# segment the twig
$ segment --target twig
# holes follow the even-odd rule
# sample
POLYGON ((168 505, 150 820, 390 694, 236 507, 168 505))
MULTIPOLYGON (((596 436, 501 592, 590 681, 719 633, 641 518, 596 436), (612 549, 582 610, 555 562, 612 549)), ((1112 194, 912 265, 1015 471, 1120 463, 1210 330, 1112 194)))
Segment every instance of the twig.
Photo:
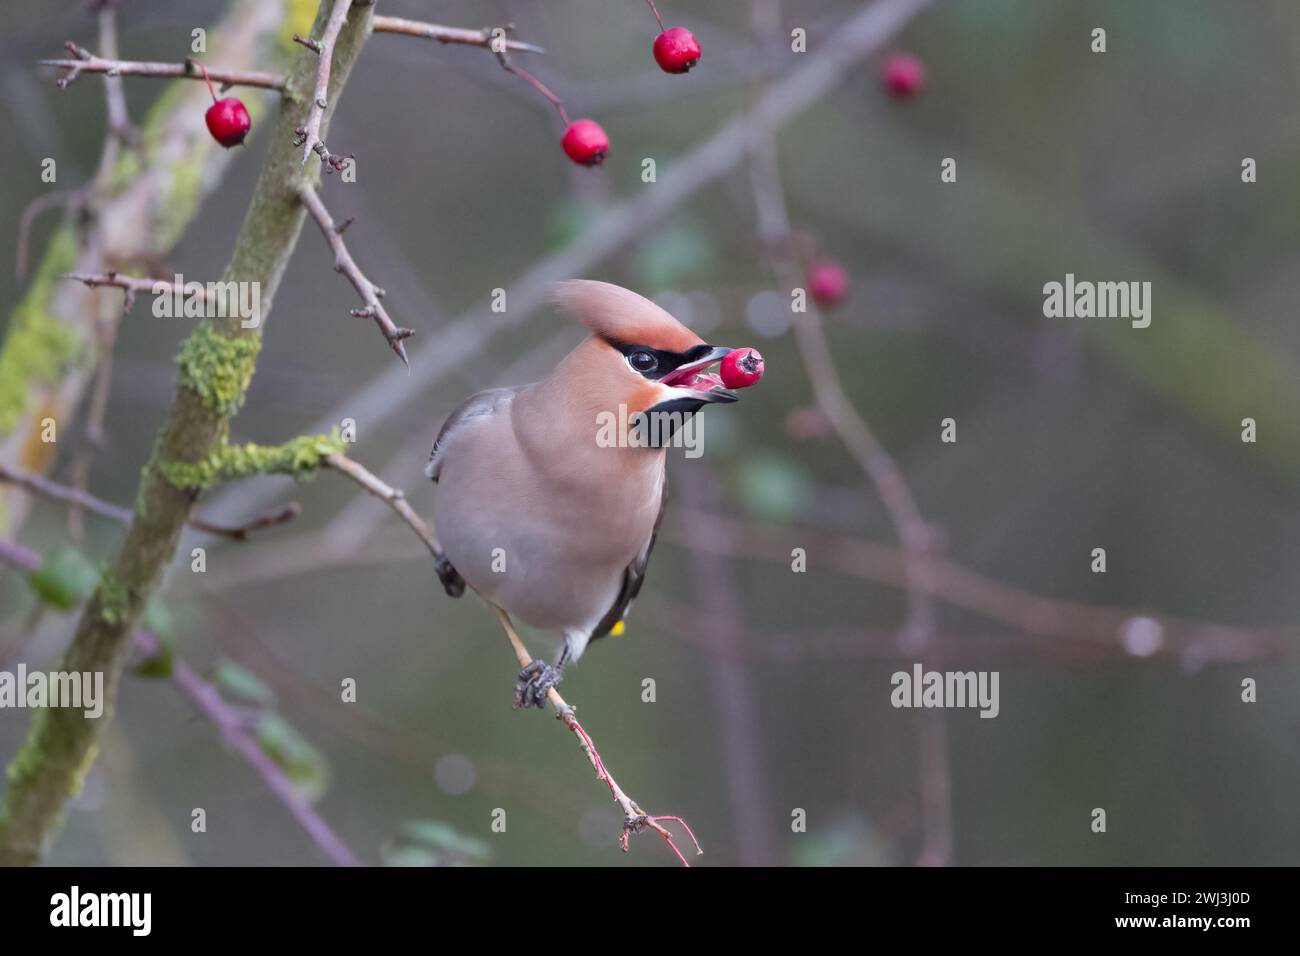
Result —
POLYGON ((298 192, 304 204, 320 228, 322 234, 335 254, 335 270, 345 275, 362 298, 363 308, 350 310, 353 316, 373 319, 389 345, 409 368, 409 362, 402 341, 414 334, 413 329, 397 327, 387 313, 380 300, 384 294, 384 290, 374 285, 361 271, 349 252, 341 234, 347 223, 342 227, 337 226, 314 188, 309 184, 299 184, 298 192))
MULTIPOLYGON (((9 483, 50 499, 71 504, 123 526, 129 526, 134 514, 130 509, 104 501, 79 488, 57 483, 35 472, 0 463, 0 483, 9 483)), ((234 526, 213 523, 194 515, 187 523, 198 530, 239 541, 246 541, 250 532, 287 523, 299 516, 302 507, 296 502, 289 502, 234 526)))
MULTIPOLYGON (((816 305, 809 301, 803 311, 793 313, 795 336, 816 403, 883 503, 903 549, 906 580, 906 614, 900 638, 901 649, 914 651, 926 664, 934 664, 937 651, 933 639, 936 627, 933 573, 928 559, 932 535, 897 464, 881 444, 844 392, 816 305)), ((922 814, 924 842, 918 862, 945 865, 951 856, 951 789, 945 725, 941 711, 922 713, 919 726, 922 814)), ((779 171, 774 139, 769 135, 754 141, 751 165, 751 185, 758 214, 760 236, 777 280, 790 290, 802 282, 779 171)))
POLYGON ((322 36, 317 40, 312 41, 318 60, 313 98, 306 123, 294 131, 301 141, 295 141, 295 145, 302 145, 304 149, 301 165, 305 165, 313 151, 317 153, 326 169, 341 169, 345 160, 329 153, 321 137, 321 126, 328 103, 329 84, 334 48, 352 5, 352 0, 333 0, 334 4, 322 36))
POLYGON ((114 287, 123 289, 125 293, 123 307, 124 313, 129 312, 133 306, 137 294, 155 295, 164 293, 190 295, 206 300, 207 296, 207 287, 199 283, 178 283, 173 280, 165 280, 125 276, 113 271, 102 273, 64 273, 63 278, 80 282, 90 288, 103 287, 114 287))
MULTIPOLYGON (((753 672, 743 657, 748 635, 744 603, 739 592, 733 561, 695 551, 690 552, 688 568, 695 592, 698 624, 689 631, 699 631, 701 640, 710 653, 704 663, 713 692, 711 696, 730 809, 729 815, 740 860, 742 866, 772 866, 779 860, 773 834, 771 798, 765 766, 761 713, 753 672)), ((711 513, 718 510, 721 503, 717 481, 708 469, 691 468, 681 479, 681 501, 711 513)))
MULTIPOLYGON (((624 822, 619 844, 626 853, 630 836, 649 828, 660 835, 685 866, 689 865, 670 833, 659 821, 677 822, 683 827, 696 847, 697 854, 703 852, 694 834, 686 822, 675 816, 653 816, 648 814, 621 789, 606 767, 590 736, 575 717, 576 710, 552 687, 547 694, 557 716, 577 738, 597 775, 597 779, 606 783, 613 798, 624 811, 624 822)), ((391 487, 358 463, 341 455, 330 455, 323 458, 326 464, 353 480, 369 493, 383 500, 410 528, 436 559, 443 555, 431 528, 410 506, 401 490, 391 487)), ((534 659, 516 632, 507 613, 495 605, 485 601, 495 614, 512 646, 521 667, 527 667, 534 659)))
POLYGON ((29 239, 31 227, 39 214, 49 208, 57 206, 68 206, 85 201, 85 189, 74 189, 46 193, 36 197, 26 205, 20 217, 17 238, 17 245, 15 259, 15 277, 21 281, 26 277, 29 258, 29 239))
MULTIPOLYGON (((446 26, 398 17, 376 15, 372 21, 372 32, 400 34, 438 41, 443 44, 457 44, 490 48, 497 27, 489 27, 479 30, 446 26)), ((544 53, 544 49, 536 45, 506 38, 503 45, 506 50, 517 52, 544 53)), ((514 27, 509 24, 500 29, 508 31, 514 27)))
POLYGON ((442 558, 441 549, 429 527, 410 505, 402 491, 389 485, 354 460, 341 455, 328 455, 323 459, 326 464, 348 477, 369 493, 381 499, 404 521, 424 544, 435 559, 442 558))
POLYGON ((525 68, 516 65, 510 60, 506 50, 493 50, 502 68, 524 80, 555 106, 565 126, 568 127, 571 123, 570 117, 560 98, 525 68))
MULTIPOLYGON (((629 838, 645 829, 650 829, 659 834, 676 855, 683 865, 689 867, 689 863, 676 844, 671 834, 659 821, 663 820, 679 823, 690 837, 699 856, 704 852, 690 827, 678 816, 653 816, 648 814, 622 790, 606 766, 588 733, 577 720, 574 707, 568 704, 553 686, 548 692, 548 699, 555 710, 556 716, 578 738, 580 746, 596 773, 597 779, 606 783, 613 799, 624 812, 624 823, 619 842, 623 852, 629 852, 629 838)), ((516 632, 508 615, 504 610, 488 602, 511 643, 521 668, 527 667, 534 659, 516 632)))
MULTIPOLYGON (((592 220, 577 238, 563 248, 539 258, 506 285, 510 290, 510 309, 496 312, 479 303, 440 327, 438 334, 413 350, 413 362, 407 375, 396 369, 376 375, 322 414, 312 430, 326 432, 345 416, 362 419, 387 409, 397 388, 417 392, 479 354, 493 337, 521 324, 544 304, 552 283, 585 273, 629 244, 644 237, 652 227, 710 183, 724 176, 745 159, 752 140, 779 128, 836 86, 856 63, 878 51, 932 0, 877 0, 825 32, 828 40, 816 57, 799 57, 801 65, 776 79, 748 116, 738 116, 676 160, 677 175, 661 178, 658 185, 613 206, 592 220)), ((241 500, 274 501, 273 487, 238 491, 241 500)))
MULTIPOLYGON (((111 76, 135 76, 159 78, 204 79, 189 61, 178 63, 102 59, 69 42, 69 49, 75 56, 71 59, 46 59, 38 61, 40 65, 64 69, 69 72, 55 82, 63 89, 80 73, 102 73, 111 76)), ((263 88, 283 93, 287 79, 281 74, 259 71, 230 70, 215 68, 208 70, 211 78, 224 86, 241 86, 263 88)))
MULTIPOLYGON (((268 787, 286 807, 304 830, 331 861, 340 866, 360 866, 360 861, 320 815, 247 729, 244 712, 228 704, 213 685, 202 678, 182 660, 173 658, 171 680, 221 732, 223 737, 262 778, 268 787)), ((41 567, 40 555, 19 543, 8 539, 0 539, 0 560, 23 571, 34 572, 41 567)), ((156 636, 138 628, 132 634, 133 643, 138 650, 151 657, 160 653, 161 645, 156 636)))

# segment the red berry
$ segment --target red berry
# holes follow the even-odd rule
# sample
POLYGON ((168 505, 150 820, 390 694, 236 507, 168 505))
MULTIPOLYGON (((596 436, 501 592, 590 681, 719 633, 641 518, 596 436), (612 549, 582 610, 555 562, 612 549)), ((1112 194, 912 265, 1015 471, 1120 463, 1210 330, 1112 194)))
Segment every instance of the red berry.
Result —
POLYGON ((251 118, 244 104, 234 96, 215 101, 206 111, 205 118, 208 129, 215 140, 226 148, 241 144, 251 129, 251 118))
POLYGON ((734 349, 722 359, 720 366, 720 374, 724 387, 731 389, 745 388, 756 384, 761 378, 764 372, 764 359, 757 350, 750 348, 734 349))
POLYGON ((924 89, 926 74, 924 64, 917 58, 908 54, 899 53, 892 56, 886 61, 882 69, 882 79, 888 93, 895 98, 906 99, 918 94, 924 89))
POLYGON ((566 130, 562 139, 562 147, 571 160, 579 164, 589 166, 599 165, 608 155, 609 143, 607 135, 600 125, 590 119, 579 119, 570 124, 566 130))
POLYGON ((697 64, 701 56, 701 47, 694 35, 687 28, 675 27, 662 32, 657 36, 653 46, 653 55, 659 66, 666 72, 672 74, 686 73, 697 64))
POLYGON ((839 304, 848 294, 850 283, 849 275, 842 265, 833 260, 823 260, 814 263, 808 268, 807 277, 808 292, 815 303, 823 307, 832 307, 839 304))

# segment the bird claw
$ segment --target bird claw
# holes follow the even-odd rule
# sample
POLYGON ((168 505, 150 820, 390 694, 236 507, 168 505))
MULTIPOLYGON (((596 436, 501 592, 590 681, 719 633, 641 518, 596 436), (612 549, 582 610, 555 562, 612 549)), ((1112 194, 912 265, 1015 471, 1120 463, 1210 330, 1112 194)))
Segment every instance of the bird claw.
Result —
POLYGON ((563 672, 539 659, 535 659, 520 671, 514 694, 514 709, 530 707, 544 708, 547 701, 549 690, 561 681, 563 672))
POLYGON ((435 569, 447 595, 454 598, 462 597, 466 587, 466 583, 463 578, 445 555, 439 555, 435 562, 435 569))

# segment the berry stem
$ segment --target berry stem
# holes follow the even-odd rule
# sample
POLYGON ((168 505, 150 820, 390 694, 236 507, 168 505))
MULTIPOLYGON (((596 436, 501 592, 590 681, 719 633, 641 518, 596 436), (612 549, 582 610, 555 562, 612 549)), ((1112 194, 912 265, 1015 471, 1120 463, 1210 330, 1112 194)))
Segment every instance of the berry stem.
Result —
POLYGON ((519 76, 532 86, 556 107, 566 128, 572 124, 568 113, 560 99, 525 68, 517 66, 510 61, 504 53, 497 53, 498 59, 502 67, 507 71, 519 76))
POLYGON ((214 105, 217 101, 217 98, 207 70, 205 66, 201 64, 197 64, 202 73, 214 103, 214 105))
POLYGON ((653 0, 646 0, 655 17, 658 22, 661 33, 665 30, 664 22, 653 0))

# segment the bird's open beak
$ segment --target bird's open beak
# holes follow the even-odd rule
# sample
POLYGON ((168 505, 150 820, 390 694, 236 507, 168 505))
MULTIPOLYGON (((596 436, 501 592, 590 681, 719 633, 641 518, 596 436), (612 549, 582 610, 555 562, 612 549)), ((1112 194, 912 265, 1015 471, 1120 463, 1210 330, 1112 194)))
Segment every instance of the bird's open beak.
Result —
POLYGON ((679 398, 692 399, 701 403, 731 403, 738 400, 738 395, 733 391, 725 388, 718 373, 706 370, 720 361, 733 350, 725 347, 712 347, 709 353, 697 360, 679 367, 659 380, 660 384, 675 389, 679 398))

